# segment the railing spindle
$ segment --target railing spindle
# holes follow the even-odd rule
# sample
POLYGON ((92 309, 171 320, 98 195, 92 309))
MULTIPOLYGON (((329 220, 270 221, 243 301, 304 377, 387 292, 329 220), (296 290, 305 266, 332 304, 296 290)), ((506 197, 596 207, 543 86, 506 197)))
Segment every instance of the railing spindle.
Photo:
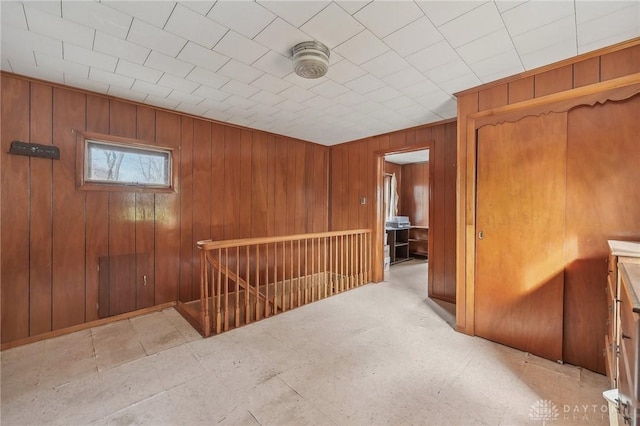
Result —
POLYGON ((251 282, 250 275, 250 246, 246 246, 246 275, 245 273, 247 286, 245 289, 245 325, 250 323, 250 316, 251 312, 250 307, 250 287, 251 289, 250 280, 251 282))
POLYGON ((293 309, 294 292, 293 281, 293 274, 294 270, 293 259, 293 241, 290 241, 289 247, 290 249, 290 254, 289 258, 290 264, 290 282, 289 303, 289 309, 293 309))
POLYGON ((260 245, 256 245, 256 274, 255 297, 255 301, 254 299, 255 307, 255 321, 259 321, 261 319, 259 303, 259 295, 260 277, 261 273, 260 266, 260 258, 261 260, 260 251, 260 245))
POLYGON ((281 310, 282 312, 286 311, 286 305, 285 307, 286 297, 286 257, 285 259, 286 253, 286 248, 284 240, 282 243, 282 283, 281 306, 281 310))
POLYGON ((297 251, 297 307, 301 306, 301 240, 298 240, 297 251))
POLYGON ((270 313, 269 310, 269 271, 270 265, 269 248, 269 244, 266 244, 266 250, 267 266, 266 271, 265 290, 264 313, 265 318, 268 318, 270 313))

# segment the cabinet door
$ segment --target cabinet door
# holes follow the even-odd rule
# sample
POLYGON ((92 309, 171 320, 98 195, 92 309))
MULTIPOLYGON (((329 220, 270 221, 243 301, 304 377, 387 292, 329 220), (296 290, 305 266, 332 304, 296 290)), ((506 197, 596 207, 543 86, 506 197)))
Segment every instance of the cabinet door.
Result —
POLYGON ((566 114, 551 114, 538 117, 528 117, 516 122, 484 127, 478 130, 475 311, 475 333, 482 337, 553 360, 562 360, 563 314, 563 256, 565 193, 566 114))

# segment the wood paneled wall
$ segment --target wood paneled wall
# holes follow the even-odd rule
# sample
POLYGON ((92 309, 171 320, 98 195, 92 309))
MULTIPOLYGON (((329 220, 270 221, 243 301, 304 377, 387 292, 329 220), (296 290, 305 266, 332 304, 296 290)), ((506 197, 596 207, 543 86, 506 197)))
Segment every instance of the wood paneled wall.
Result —
POLYGON ((43 83, 4 73, 1 77, 1 222, 2 342, 8 342, 98 319, 98 257, 144 253, 134 272, 139 280, 144 273, 154 285, 151 293, 138 295, 156 305, 175 300, 187 301, 199 297, 199 258, 195 243, 199 240, 283 235, 328 231, 328 173, 329 149, 323 146, 257 131, 242 129, 101 96, 43 83), (180 156, 178 192, 169 194, 151 193, 80 191, 75 188, 75 138, 72 129, 136 138, 148 143, 177 148, 180 156), (12 140, 54 145, 60 147, 61 157, 58 161, 7 154, 12 140))
MULTIPOLYGON (((476 158, 475 133, 473 128, 467 129, 467 124, 475 122, 469 117, 498 115, 500 107, 512 106, 521 112, 538 107, 536 115, 540 113, 541 98, 550 95, 560 98, 573 89, 584 88, 606 81, 640 72, 640 38, 630 41, 512 77, 458 94, 458 187, 459 201, 458 206, 457 280, 458 286, 457 329, 470 334, 474 333, 473 315, 474 309, 474 248, 476 234, 475 223, 475 164, 476 158)), ((570 285, 565 291, 565 334, 574 333, 571 342, 580 340, 579 334, 587 330, 592 333, 600 333, 599 327, 594 328, 584 321, 585 316, 576 312, 576 304, 566 297, 580 290, 570 285)), ((579 344, 567 344, 565 340, 564 358, 580 365, 576 360, 588 358, 589 368, 600 370, 595 366, 591 352, 585 358, 579 351, 598 352, 579 344)), ((601 120, 603 125, 607 117, 594 115, 592 119, 596 121, 601 120)), ((596 255, 601 257, 607 253, 589 253, 589 257, 596 255)), ((602 306, 597 305, 594 312, 602 312, 602 306)), ((604 238, 599 231, 593 235, 604 238)), ((575 267, 580 260, 576 259, 575 267)))
MULTIPOLYGON (((430 162, 433 193, 430 195, 433 205, 430 234, 429 283, 430 296, 455 303, 456 297, 455 268, 456 210, 455 182, 456 178, 456 123, 451 121, 428 125, 333 146, 330 153, 330 214, 329 219, 331 230, 341 230, 363 228, 370 228, 381 235, 384 224, 376 222, 377 201, 382 195, 381 183, 377 182, 376 165, 380 155, 416 146, 426 147, 430 148, 430 162), (366 197, 366 205, 359 204, 362 197, 366 197)), ((380 265, 382 265, 382 246, 373 248, 380 251, 380 265)))
POLYGON ((403 182, 401 188, 400 195, 401 215, 408 216, 412 226, 429 226, 429 162, 422 163, 406 164, 402 166, 402 170, 403 182))

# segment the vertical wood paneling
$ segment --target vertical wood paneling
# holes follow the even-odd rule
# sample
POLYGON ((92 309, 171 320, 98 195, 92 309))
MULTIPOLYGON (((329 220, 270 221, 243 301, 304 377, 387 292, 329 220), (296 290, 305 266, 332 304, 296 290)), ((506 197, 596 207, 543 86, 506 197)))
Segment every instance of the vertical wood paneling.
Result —
POLYGON ((287 168, 289 163, 288 154, 288 148, 287 139, 276 135, 275 146, 276 150, 275 185, 275 235, 286 235, 288 216, 290 208, 288 204, 287 195, 288 191, 287 168))
MULTIPOLYGON (((154 305, 155 301, 155 193, 135 193, 135 234, 136 270, 135 277, 137 304, 138 309, 154 305)), ((154 144, 155 140, 156 115, 154 109, 138 106, 136 130, 138 139, 149 144, 154 144)))
POLYGON ((239 189, 241 185, 240 172, 241 142, 241 130, 236 128, 225 127, 224 153, 225 183, 224 221, 224 239, 231 239, 238 238, 239 234, 239 222, 240 198, 239 189))
POLYGON ((343 187, 345 180, 343 177, 344 169, 344 147, 339 145, 331 148, 330 159, 330 183, 331 187, 330 194, 330 226, 332 230, 343 230, 344 228, 343 221, 344 217, 342 213, 343 211, 342 201, 343 187))
MULTIPOLYGON (((180 199, 177 193, 160 193, 155 196, 156 200, 155 207, 155 238, 156 242, 155 251, 155 304, 161 304, 178 299, 178 290, 180 275, 179 271, 180 267, 179 257, 180 253, 180 231, 179 227, 180 205, 180 199)), ((179 150, 181 141, 180 116, 168 112, 156 111, 156 144, 179 150)), ((180 184, 176 190, 180 191, 180 184)), ((181 173, 177 169, 175 173, 181 173)))
POLYGON ((444 265, 445 287, 444 292, 439 298, 454 303, 456 302, 456 238, 457 234, 456 229, 456 222, 457 218, 456 213, 456 176, 457 172, 456 167, 456 123, 449 123, 445 125, 444 149, 445 165, 445 176, 443 184, 445 195, 445 199, 442 213, 444 217, 444 251, 443 253, 444 265))
POLYGON ((439 126, 433 129, 433 148, 430 152, 430 164, 433 169, 433 192, 431 200, 435 210, 431 222, 429 236, 432 241, 431 250, 429 258, 429 267, 433 270, 432 281, 430 284, 432 288, 432 298, 434 295, 441 296, 446 294, 446 278, 444 269, 445 230, 445 217, 444 213, 445 201, 445 194, 446 190, 444 186, 446 172, 445 145, 445 134, 443 126, 439 126))
POLYGON ((626 49, 603 55, 601 57, 601 81, 605 81, 611 79, 631 74, 640 72, 640 44, 626 49))
POLYGON ((188 301, 199 298, 199 287, 192 278, 193 271, 192 266, 198 254, 196 246, 193 237, 193 152, 194 126, 194 120, 189 117, 182 117, 181 124, 181 145, 180 156, 181 168, 180 203, 181 207, 180 214, 180 238, 181 242, 180 257, 180 276, 179 299, 182 301, 188 301))
POLYGON ((250 203, 251 223, 251 234, 255 236, 267 236, 268 208, 267 204, 269 177, 269 169, 268 165, 269 159, 269 145, 266 134, 256 132, 254 135, 253 146, 253 152, 251 158, 251 166, 252 172, 251 177, 252 181, 251 188, 252 198, 250 203))
POLYGON ((600 82, 600 57, 596 57, 580 62, 573 64, 574 88, 576 88, 600 82))
POLYGON ((238 238, 246 238, 251 236, 251 232, 252 226, 251 222, 252 218, 251 210, 252 200, 252 160, 253 141, 252 132, 242 129, 240 143, 240 155, 238 168, 240 172, 239 197, 239 201, 238 208, 239 212, 238 217, 239 221, 238 238))
MULTIPOLYGON (((30 177, 29 182, 30 210, 31 214, 29 238, 30 256, 29 276, 30 280, 30 335, 38 334, 51 331, 51 307, 52 303, 51 292, 52 256, 52 196, 51 192, 53 160, 37 158, 30 158, 30 177)), ((52 144, 52 87, 33 83, 31 87, 30 112, 30 139, 32 143, 45 144, 52 144)))
POLYGON ((480 110, 494 108, 506 105, 508 104, 508 97, 509 93, 508 88, 507 83, 491 87, 483 90, 478 93, 478 102, 480 110))
POLYGON ((404 148, 406 145, 406 132, 397 132, 389 135, 389 147, 392 148, 404 148))
MULTIPOLYGON (((535 85, 534 76, 519 79, 508 83, 508 103, 511 104, 532 99, 534 98, 534 89, 535 85)), ((473 112, 478 110, 477 104, 473 112)), ((479 96, 476 92, 475 96, 479 96)), ((459 113, 459 118, 461 116, 459 113)))
POLYGON ((2 333, 2 343, 29 336, 29 245, 25 243, 29 238, 29 157, 8 154, 11 142, 15 140, 29 141, 29 84, 25 81, 4 76, 0 81, 2 89, 0 93, 2 103, 0 132, 1 136, 1 165, 0 181, 2 185, 1 196, 1 214, 0 218, 2 242, 1 249, 1 268, 0 273, 2 289, 1 303, 2 333))
MULTIPOLYGON (((108 245, 109 203, 107 192, 99 191, 87 191, 85 203, 86 214, 85 237, 86 248, 85 265, 86 295, 85 299, 86 321, 93 321, 99 318, 98 302, 99 298, 99 257, 108 257, 109 252, 108 245)), ((92 132, 109 134, 109 127, 110 103, 108 99, 90 95, 87 99, 87 118, 86 129, 92 132)))
MULTIPOLYGON (((266 236, 274 236, 275 234, 276 213, 275 208, 275 187, 276 165, 276 138, 272 135, 260 133, 265 138, 267 147, 267 184, 266 189, 267 193, 266 198, 267 204, 266 206, 267 210, 266 215, 267 219, 266 226, 266 236)), ((328 171, 325 169, 325 177, 328 177, 328 171)))
MULTIPOLYGON (((203 137, 196 135, 194 139, 196 146, 193 152, 197 154, 194 160, 194 164, 197 164, 201 149, 204 149, 205 155, 209 154, 210 176, 205 178, 205 181, 210 183, 211 188, 211 196, 206 208, 210 210, 210 223, 211 229, 209 238, 216 240, 222 240, 224 235, 225 174, 224 161, 224 153, 225 127, 221 125, 213 123, 200 122, 195 124, 211 126, 208 135, 203 137)), ((204 192, 198 191, 194 191, 194 206, 200 201, 200 197, 206 197, 204 192)), ((200 184, 200 178, 194 176, 194 185, 200 184)), ((203 239, 198 234, 194 234, 195 240, 203 239)), ((200 215, 198 209, 194 207, 194 215, 200 215)), ((195 216, 194 217, 194 228, 195 226, 195 216)))
MULTIPOLYGON (((132 192, 109 192, 109 271, 110 275, 109 284, 109 315, 123 313, 135 308, 137 304, 137 294, 136 290, 139 284, 136 272, 136 194, 132 192), (123 300, 123 296, 127 299, 132 296, 135 300, 123 300)), ((112 100, 110 104, 110 134, 134 139, 137 135, 137 109, 135 105, 128 103, 112 100)))
POLYGON ((86 103, 86 95, 57 88, 53 88, 53 138, 61 153, 60 159, 53 163, 53 238, 52 329, 59 329, 85 322, 85 217, 85 193, 76 190, 75 167, 75 137, 71 129, 85 129, 86 103))
POLYGON ((289 139, 290 148, 290 164, 291 168, 289 170, 290 176, 294 177, 293 182, 293 191, 289 192, 294 198, 289 198, 290 202, 293 207, 293 213, 292 222, 294 225, 293 234, 301 234, 305 232, 305 212, 306 210, 303 183, 304 185, 305 170, 307 166, 305 163, 306 159, 305 148, 302 143, 289 139))
POLYGON ((572 65, 568 65, 561 68, 554 69, 535 75, 535 97, 539 97, 571 89, 573 86, 573 69, 572 65))

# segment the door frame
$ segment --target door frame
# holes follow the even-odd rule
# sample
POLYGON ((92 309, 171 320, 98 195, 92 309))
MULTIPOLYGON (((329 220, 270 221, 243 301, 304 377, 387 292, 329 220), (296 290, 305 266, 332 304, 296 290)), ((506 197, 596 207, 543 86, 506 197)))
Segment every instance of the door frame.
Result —
MULTIPOLYGON (((427 141, 422 143, 401 148, 390 148, 374 151, 375 163, 375 213, 374 228, 372 229, 373 245, 373 282, 379 282, 384 280, 384 270, 383 266, 384 256, 384 238, 385 230, 383 206, 384 202, 383 196, 384 186, 384 159, 385 155, 418 151, 428 149, 430 154, 429 167, 429 228, 431 230, 433 206, 432 200, 433 188, 433 167, 431 167, 431 156, 433 149, 434 141, 427 141)), ((427 286, 427 293, 431 294, 432 276, 432 269, 428 267, 427 286)), ((432 238, 428 239, 428 252, 430 257, 432 252, 432 238)))
POLYGON ((640 93, 640 72, 626 76, 521 102, 469 114, 464 122, 458 122, 457 165, 457 221, 456 274, 457 291, 456 316, 456 330, 471 335, 475 335, 475 255, 476 219, 475 215, 476 197, 477 131, 480 127, 508 122, 515 122, 527 116, 538 116, 552 112, 565 112, 577 106, 602 104, 608 101, 621 101, 640 93))

